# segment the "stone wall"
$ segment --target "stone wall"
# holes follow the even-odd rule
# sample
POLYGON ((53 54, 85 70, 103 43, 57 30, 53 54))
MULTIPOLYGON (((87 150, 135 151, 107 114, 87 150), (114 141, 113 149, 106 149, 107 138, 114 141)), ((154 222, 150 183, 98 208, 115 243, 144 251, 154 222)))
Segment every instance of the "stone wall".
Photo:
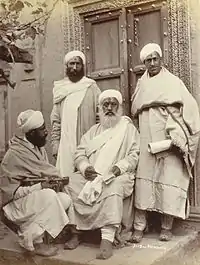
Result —
MULTIPOLYGON (((56 80, 62 79, 64 76, 63 60, 64 56, 64 41, 63 24, 63 20, 64 14, 63 16, 64 5, 62 1, 59 1, 49 20, 46 28, 46 32, 45 37, 40 39, 40 43, 38 43, 38 54, 37 54, 39 65, 38 85, 40 89, 42 102, 41 105, 41 109, 44 115, 47 127, 50 132, 50 115, 52 108, 52 96, 53 82, 56 80)), ((51 159, 51 150, 49 142, 47 148, 50 159, 51 159)))

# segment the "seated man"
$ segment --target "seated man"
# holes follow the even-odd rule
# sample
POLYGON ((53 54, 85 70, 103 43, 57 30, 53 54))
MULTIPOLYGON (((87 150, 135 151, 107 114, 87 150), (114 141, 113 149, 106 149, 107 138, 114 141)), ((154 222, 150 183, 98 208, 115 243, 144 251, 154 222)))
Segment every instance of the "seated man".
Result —
POLYGON ((68 224, 69 220, 65 210, 67 210, 71 201, 68 195, 64 192, 56 193, 53 189, 53 185, 49 183, 48 178, 60 177, 56 168, 48 162, 46 151, 43 146, 45 145, 47 134, 42 113, 39 111, 28 110, 18 115, 18 124, 23 133, 22 137, 15 136, 11 139, 9 149, 5 155, 1 165, 5 176, 8 178, 9 182, 7 186, 0 188, 5 192, 7 201, 4 205, 3 209, 5 217, 19 227, 18 236, 19 234, 19 243, 22 248, 31 253, 46 256, 51 256, 57 254, 57 249, 53 247, 48 247, 43 244, 43 240, 44 232, 47 231, 53 238, 57 237, 64 227, 68 224), (38 179, 44 179, 40 182, 31 186, 22 186, 21 184, 24 179, 38 179))
MULTIPOLYGON (((100 94, 99 100, 100 116, 100 124, 93 125, 90 129, 82 138, 75 155, 75 165, 78 171, 72 175, 68 186, 68 190, 72 198, 74 209, 74 224, 76 227, 76 231, 83 230, 88 230, 101 229, 101 241, 100 250, 96 257, 99 259, 106 259, 112 256, 112 247, 117 227, 118 229, 122 221, 124 207, 123 200, 132 195, 133 191, 136 166, 137 166, 139 149, 137 132, 131 120, 127 117, 122 115, 122 96, 120 92, 116 90, 106 90, 100 94)), ((78 246, 79 242, 79 233, 74 233, 72 239, 65 244, 65 249, 72 249, 78 246)), ((132 212, 131 219, 133 215, 133 207, 131 207, 132 212)))

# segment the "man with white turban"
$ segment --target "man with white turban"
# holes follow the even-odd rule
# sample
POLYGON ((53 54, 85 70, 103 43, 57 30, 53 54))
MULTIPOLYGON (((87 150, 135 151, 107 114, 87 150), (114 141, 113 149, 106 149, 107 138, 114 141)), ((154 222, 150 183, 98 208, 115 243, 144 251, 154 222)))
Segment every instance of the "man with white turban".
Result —
POLYGON ((66 68, 66 76, 64 79, 54 82, 53 95, 53 109, 51 114, 52 132, 52 139, 53 155, 57 160, 56 165, 60 172, 62 177, 65 177, 74 172, 74 166, 73 161, 74 153, 82 135, 93 125, 96 123, 96 114, 98 98, 100 91, 95 81, 89 78, 84 75, 86 59, 84 54, 79 51, 71 51, 65 55, 64 63, 66 68))
POLYGON ((14 136, 10 141, 9 148, 5 155, 1 164, 2 169, 5 176, 8 180, 8 184, 0 187, 4 194, 3 209, 5 217, 18 226, 19 243, 22 248, 31 253, 44 256, 52 256, 57 254, 57 249, 43 244, 44 231, 48 232, 53 238, 57 237, 69 221, 66 211, 69 207, 71 203, 71 199, 66 193, 62 192, 56 193, 52 184, 47 180, 50 178, 60 177, 58 170, 53 165, 49 164, 46 152, 44 146, 46 142, 47 132, 45 126, 43 115, 40 111, 35 111, 30 109, 19 114, 17 123, 21 131, 21 136, 14 136), (31 184, 25 185, 21 184, 28 179, 31 184), (37 185, 30 182, 36 180, 37 185))
MULTIPOLYGON (((77 148, 75 155, 75 165, 78 171, 71 176, 69 181, 68 190, 72 198, 75 217, 74 225, 76 226, 76 232, 80 230, 90 230, 101 229, 101 241, 100 250, 96 257, 99 259, 108 259, 112 254, 112 246, 116 231, 120 227, 121 222, 127 233, 124 237, 129 233, 131 236, 131 231, 133 219, 133 196, 132 196, 134 184, 135 172, 138 160, 139 144, 139 140, 137 132, 130 118, 122 115, 122 96, 120 92, 116 90, 110 89, 101 93, 99 97, 100 119, 100 123, 91 127, 87 133, 83 135, 80 144, 77 148)), ((80 242, 80 235, 74 231, 74 235, 70 241, 66 242, 65 249, 75 249, 80 242)))
POLYGON ((161 214, 161 230, 159 239, 166 242, 172 238, 172 226, 175 217, 184 219, 188 217, 188 189, 190 181, 192 177, 192 169, 194 165, 198 144, 200 129, 200 125, 199 110, 196 101, 187 89, 182 81, 163 67, 161 62, 162 52, 158 44, 150 43, 143 47, 140 54, 141 61, 145 64, 146 70, 142 77, 138 80, 137 86, 132 98, 132 114, 134 119, 138 125, 141 141, 139 162, 136 176, 135 193, 135 204, 136 210, 134 224, 134 232, 132 241, 136 243, 140 242, 143 236, 143 232, 147 224, 147 211, 153 211, 161 214))

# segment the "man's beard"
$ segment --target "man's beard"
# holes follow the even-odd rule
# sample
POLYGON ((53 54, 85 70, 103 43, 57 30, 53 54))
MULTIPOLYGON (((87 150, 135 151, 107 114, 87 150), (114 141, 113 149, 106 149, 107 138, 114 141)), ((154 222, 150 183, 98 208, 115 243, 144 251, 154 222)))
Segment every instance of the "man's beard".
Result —
POLYGON ((66 70, 66 74, 70 80, 71 81, 75 83, 76 82, 80 81, 84 75, 84 68, 83 68, 79 71, 78 72, 76 71, 71 72, 70 69, 67 68, 66 70))
POLYGON ((104 129, 106 129, 114 127, 119 121, 122 115, 122 113, 123 111, 121 106, 119 106, 117 113, 112 115, 107 115, 103 112, 102 108, 100 108, 99 113, 100 123, 104 129))
POLYGON ((30 143, 31 142, 34 146, 40 147, 38 148, 45 146, 47 139, 46 141, 46 136, 44 137, 40 137, 36 134, 35 134, 31 136, 26 136, 26 137, 30 143))

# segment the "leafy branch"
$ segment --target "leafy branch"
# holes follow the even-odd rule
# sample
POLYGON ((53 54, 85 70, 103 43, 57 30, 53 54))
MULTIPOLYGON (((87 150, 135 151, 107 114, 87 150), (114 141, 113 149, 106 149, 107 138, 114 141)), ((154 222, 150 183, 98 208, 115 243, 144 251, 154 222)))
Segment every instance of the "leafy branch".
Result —
POLYGON ((52 4, 50 10, 44 0, 44 2, 37 2, 37 4, 33 6, 32 3, 27 0, 0 0, 0 76, 5 79, 5 75, 3 70, 6 68, 5 62, 9 63, 22 62, 32 63, 32 57, 25 49, 18 47, 17 42, 19 40, 23 41, 25 39, 29 37, 35 39, 36 35, 44 34, 44 31, 46 23, 50 17, 57 4, 60 0, 55 0, 52 4), (27 10, 30 14, 29 21, 23 22, 21 20, 21 15, 23 10, 27 10))
POLYGON ((27 0, 1 0, 0 7, 0 46, 4 46, 8 51, 12 58, 12 50, 9 51, 9 45, 17 44, 16 43, 17 40, 22 40, 28 37, 35 39, 37 34, 44 34, 44 28, 45 24, 50 17, 55 7, 59 0, 55 0, 52 5, 49 11, 46 2, 40 3, 39 1, 35 7, 27 0), (31 9, 31 18, 28 22, 22 23, 20 21, 20 17, 21 13, 25 8, 31 9))

